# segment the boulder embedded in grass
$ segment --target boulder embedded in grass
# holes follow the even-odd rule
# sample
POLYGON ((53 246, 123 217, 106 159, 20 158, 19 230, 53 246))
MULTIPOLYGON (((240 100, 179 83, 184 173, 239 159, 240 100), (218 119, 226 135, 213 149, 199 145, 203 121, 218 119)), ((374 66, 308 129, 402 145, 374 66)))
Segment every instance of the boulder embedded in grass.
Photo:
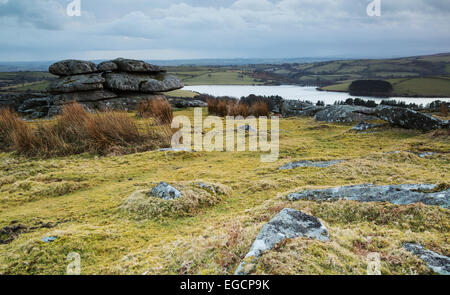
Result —
POLYGON ((161 182, 149 192, 149 196, 153 197, 157 197, 162 199, 165 200, 172 200, 180 198, 183 194, 178 190, 165 182, 161 182))
POLYGON ((329 234, 325 226, 321 223, 319 219, 315 217, 293 209, 285 208, 262 228, 248 253, 245 257, 245 260, 239 266, 235 273, 237 275, 247 275, 248 273, 247 261, 254 262, 256 258, 260 257, 264 251, 271 250, 277 244, 284 240, 301 237, 312 239, 316 239, 325 242, 329 240, 329 234))
POLYGON ((345 186, 332 188, 309 190, 304 190, 287 195, 287 199, 291 201, 305 200, 324 201, 329 201, 346 200, 364 202, 389 202, 398 205, 407 205, 420 202, 426 205, 439 206, 445 208, 450 208, 450 189, 446 186, 427 184, 410 184, 396 185, 378 186, 370 184, 361 184, 363 185, 345 186))
MULTIPOLYGON (((133 218, 138 220, 149 219, 158 219, 166 217, 176 217, 193 216, 202 208, 213 206, 221 201, 224 195, 228 194, 229 188, 221 184, 201 182, 204 186, 197 185, 200 182, 178 182, 172 184, 174 189, 176 189, 182 196, 175 199, 164 199, 159 197, 155 197, 148 189, 139 190, 130 195, 120 208, 133 218)), ((167 186, 159 184, 158 186, 163 190, 167 186)))
POLYGON ((418 257, 426 263, 429 268, 433 270, 433 271, 442 275, 450 275, 450 257, 444 256, 430 250, 426 249, 420 245, 411 243, 404 243, 403 248, 412 253, 418 257))

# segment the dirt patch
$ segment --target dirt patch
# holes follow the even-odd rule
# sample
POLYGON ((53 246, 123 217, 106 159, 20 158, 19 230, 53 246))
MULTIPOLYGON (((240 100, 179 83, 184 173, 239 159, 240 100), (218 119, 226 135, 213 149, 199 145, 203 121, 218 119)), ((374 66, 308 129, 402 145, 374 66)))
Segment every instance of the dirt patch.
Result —
POLYGON ((14 220, 9 226, 6 226, 0 229, 0 244, 8 244, 15 240, 19 235, 26 233, 32 232, 39 229, 44 228, 49 228, 47 229, 53 228, 63 222, 49 223, 51 222, 45 223, 41 221, 36 222, 34 226, 28 226, 21 224, 14 220))

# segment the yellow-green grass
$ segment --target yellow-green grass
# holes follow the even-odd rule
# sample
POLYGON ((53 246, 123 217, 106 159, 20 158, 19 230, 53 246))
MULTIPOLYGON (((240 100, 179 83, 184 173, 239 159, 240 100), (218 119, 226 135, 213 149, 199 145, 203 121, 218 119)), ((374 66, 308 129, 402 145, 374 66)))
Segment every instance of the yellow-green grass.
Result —
POLYGON ((175 97, 189 98, 193 98, 198 95, 198 93, 193 91, 185 90, 176 90, 172 91, 163 93, 168 96, 175 97))
POLYGON ((219 72, 204 73, 204 74, 183 80, 186 85, 245 85, 262 84, 256 81, 248 75, 243 75, 239 72, 235 71, 223 71, 219 72))
MULTIPOLYGON (((385 127, 377 133, 357 134, 349 132, 351 125, 318 123, 311 118, 295 118, 280 120, 280 160, 274 163, 260 163, 260 152, 211 152, 182 153, 149 152, 116 157, 98 157, 87 154, 46 160, 21 158, 10 154, 0 154, 0 229, 15 220, 30 227, 38 222, 62 222, 53 229, 41 228, 20 235, 11 243, 0 246, 0 274, 64 274, 68 263, 66 259, 70 251, 81 254, 82 274, 231 274, 248 250, 263 224, 285 207, 296 208, 319 217, 330 230, 331 242, 323 243, 302 239, 294 239, 280 245, 273 251, 263 255, 255 272, 274 274, 366 274, 367 252, 379 252, 382 258, 382 273, 387 274, 431 273, 424 262, 401 249, 401 242, 417 242, 441 254, 450 255, 450 210, 422 205, 399 206, 386 204, 345 202, 319 203, 309 201, 287 202, 283 197, 285 193, 299 189, 368 183, 380 184, 423 183, 447 183, 450 178, 450 142, 448 137, 436 137, 431 133, 424 134, 417 131, 385 127), (149 188, 158 181, 181 182, 199 181, 223 184, 231 189, 220 203, 200 209, 194 217, 162 217, 156 220, 137 220, 119 208, 138 189, 149 188), (298 160, 324 160, 345 158, 345 162, 329 168, 302 168, 281 172, 276 169, 287 162, 298 160), (427 159, 423 159, 408 151, 438 151, 446 153, 427 159), (40 240, 47 236, 58 236, 57 240, 46 244, 40 240), (397 155, 389 151, 403 151, 397 155), (63 188, 55 189, 59 183, 63 188)), ((193 117, 193 110, 182 110, 174 114, 193 117)))
MULTIPOLYGON (((450 97, 450 80, 445 77, 435 77, 431 78, 411 78, 387 79, 393 86, 393 96, 402 96, 409 97, 407 96, 418 97, 422 96, 425 97, 450 97)), ((328 86, 321 88, 322 90, 340 92, 348 92, 349 87, 351 82, 342 83, 328 86)))
POLYGON ((7 87, 3 87, 3 89, 11 89, 15 91, 26 91, 30 90, 32 91, 36 91, 41 92, 39 91, 44 91, 47 89, 50 82, 48 81, 39 81, 35 82, 32 82, 28 83, 18 84, 11 86, 7 87))

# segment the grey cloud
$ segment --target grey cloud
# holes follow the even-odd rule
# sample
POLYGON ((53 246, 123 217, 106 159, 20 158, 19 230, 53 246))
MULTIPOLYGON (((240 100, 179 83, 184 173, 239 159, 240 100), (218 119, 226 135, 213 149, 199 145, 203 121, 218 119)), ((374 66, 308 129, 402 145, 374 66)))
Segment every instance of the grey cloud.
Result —
POLYGON ((113 54, 113 52, 134 54, 138 52, 159 55, 155 58, 181 58, 184 51, 186 56, 213 57, 285 57, 328 55, 338 56, 403 55, 446 51, 450 51, 450 5, 448 1, 402 0, 382 0, 382 17, 372 19, 366 15, 366 7, 370 0, 207 0, 131 0, 127 1, 111 0, 82 0, 83 18, 70 18, 65 15, 65 5, 70 1, 60 0, 46 0, 35 6, 26 6, 29 1, 19 0, 9 1, 5 4, 0 0, 0 24, 9 29, 0 31, 0 59, 20 53, 23 57, 28 45, 29 55, 43 60, 62 55, 91 56, 92 52, 113 54), (17 48, 15 52, 8 48, 17 48), (19 33, 22 38, 15 38, 19 33), (11 19, 20 20, 15 23, 11 19))

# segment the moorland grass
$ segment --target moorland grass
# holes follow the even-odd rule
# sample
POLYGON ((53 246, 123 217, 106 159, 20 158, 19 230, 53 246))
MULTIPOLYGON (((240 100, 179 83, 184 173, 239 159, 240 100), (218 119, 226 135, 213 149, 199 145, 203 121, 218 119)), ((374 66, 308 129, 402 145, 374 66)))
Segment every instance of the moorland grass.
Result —
MULTIPOLYGON (((260 152, 212 152, 178 153, 151 151, 120 156, 97 157, 92 153, 45 159, 30 159, 7 153, 0 154, 0 228, 10 225, 12 221, 31 227, 37 222, 60 223, 54 228, 39 228, 19 235, 11 242, 0 246, 0 274, 65 274, 69 252, 80 253, 82 261, 82 274, 232 274, 254 240, 263 225, 285 207, 294 208, 317 216, 329 229, 331 240, 325 243, 302 239, 293 239, 279 245, 272 251, 264 254, 255 267, 254 273, 275 274, 366 274, 367 252, 376 252, 381 254, 381 270, 383 274, 431 274, 430 270, 423 261, 402 249, 402 242, 415 242, 444 255, 450 255, 449 236, 450 210, 419 204, 404 206, 381 203, 286 201, 285 194, 295 190, 367 183, 380 185, 410 183, 448 183, 450 167, 450 142, 448 134, 424 133, 385 126, 376 133, 361 134, 349 132, 353 125, 317 123, 311 118, 280 119, 280 159, 273 163, 260 163, 260 152), (137 190, 150 190, 154 184, 163 181, 171 183, 200 181, 222 183, 231 189, 215 206, 198 207, 193 214, 149 219, 133 218, 120 209, 132 193, 137 190), (301 168, 279 172, 277 168, 290 161, 303 160, 339 160, 347 160, 330 168, 301 168), (428 158, 421 158, 409 151, 435 151, 441 154, 428 158), (42 237, 58 236, 54 243, 42 243, 42 237), (57 190, 56 185, 66 183, 67 187, 57 190)), ((193 119, 193 110, 174 111, 193 119)))

